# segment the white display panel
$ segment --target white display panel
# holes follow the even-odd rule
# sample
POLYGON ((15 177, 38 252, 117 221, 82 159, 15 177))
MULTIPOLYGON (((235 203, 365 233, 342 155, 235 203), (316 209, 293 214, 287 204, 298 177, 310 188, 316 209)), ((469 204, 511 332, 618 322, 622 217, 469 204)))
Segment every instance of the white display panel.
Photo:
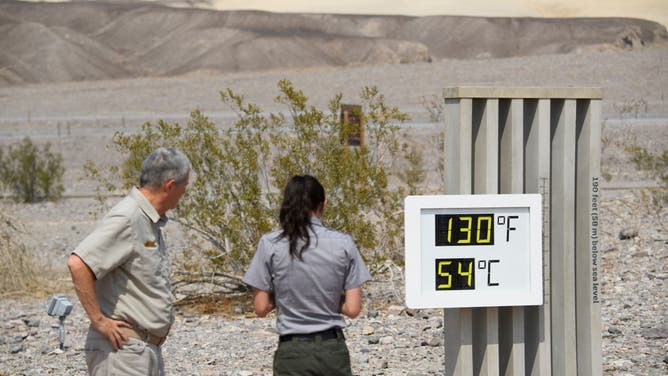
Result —
POLYGON ((405 201, 405 271, 406 305, 411 308, 456 308, 471 307, 540 305, 543 301, 542 250, 542 221, 541 196, 537 194, 505 194, 501 195, 468 195, 408 196, 405 201))

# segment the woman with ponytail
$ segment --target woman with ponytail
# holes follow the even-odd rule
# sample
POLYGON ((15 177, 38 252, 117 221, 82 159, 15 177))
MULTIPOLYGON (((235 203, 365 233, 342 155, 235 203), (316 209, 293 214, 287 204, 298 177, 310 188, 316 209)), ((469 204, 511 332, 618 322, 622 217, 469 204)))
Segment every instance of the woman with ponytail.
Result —
POLYGON ((326 202, 324 189, 317 179, 309 175, 293 176, 285 187, 279 218, 281 229, 264 235, 259 242, 257 249, 243 280, 254 289, 254 308, 257 315, 263 318, 276 307, 277 327, 280 342, 274 355, 273 370, 275 375, 352 375, 349 355, 342 329, 346 326, 343 314, 354 319, 361 311, 361 285, 371 277, 350 235, 325 227, 321 220, 326 202))

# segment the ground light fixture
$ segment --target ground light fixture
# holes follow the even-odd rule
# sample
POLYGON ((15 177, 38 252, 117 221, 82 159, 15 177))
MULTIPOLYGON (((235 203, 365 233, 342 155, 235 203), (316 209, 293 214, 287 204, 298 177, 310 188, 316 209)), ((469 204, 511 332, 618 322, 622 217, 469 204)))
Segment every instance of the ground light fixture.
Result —
POLYGON ((65 332, 64 321, 67 316, 71 313, 73 306, 69 301, 64 295, 55 295, 50 298, 47 307, 47 314, 51 316, 55 316, 59 318, 59 333, 60 349, 63 350, 64 348, 65 332))

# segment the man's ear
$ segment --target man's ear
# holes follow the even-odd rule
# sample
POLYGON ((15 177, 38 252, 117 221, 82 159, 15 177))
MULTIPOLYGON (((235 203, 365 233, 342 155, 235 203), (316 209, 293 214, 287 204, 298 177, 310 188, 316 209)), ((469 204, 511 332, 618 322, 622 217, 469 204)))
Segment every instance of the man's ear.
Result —
POLYGON ((164 183, 163 186, 163 191, 165 192, 169 192, 176 184, 175 180, 174 179, 170 179, 164 183))

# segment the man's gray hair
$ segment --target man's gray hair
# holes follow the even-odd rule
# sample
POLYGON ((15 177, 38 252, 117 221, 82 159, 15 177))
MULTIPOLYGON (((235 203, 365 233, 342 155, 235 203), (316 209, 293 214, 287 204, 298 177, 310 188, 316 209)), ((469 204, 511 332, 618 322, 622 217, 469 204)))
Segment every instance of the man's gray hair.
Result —
POLYGON ((172 147, 161 147, 152 151, 143 161, 141 166, 140 187, 157 188, 172 178, 178 184, 184 182, 189 176, 191 169, 191 163, 187 156, 177 149, 172 147))

